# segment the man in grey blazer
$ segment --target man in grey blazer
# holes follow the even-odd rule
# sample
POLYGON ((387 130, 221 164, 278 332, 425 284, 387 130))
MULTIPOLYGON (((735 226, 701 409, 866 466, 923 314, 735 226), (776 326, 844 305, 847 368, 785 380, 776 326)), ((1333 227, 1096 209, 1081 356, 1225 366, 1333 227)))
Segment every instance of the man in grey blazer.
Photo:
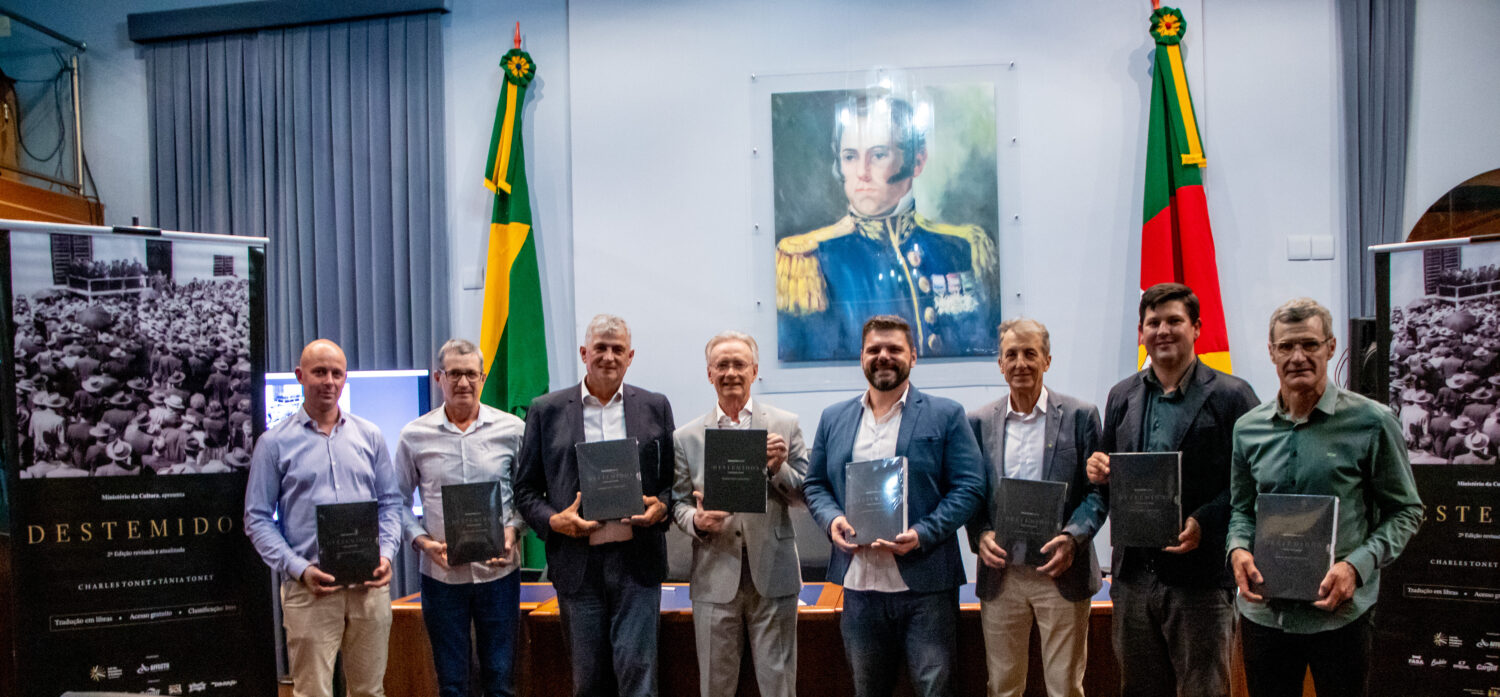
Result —
POLYGON ((1087 481, 1087 457, 1095 450, 1100 431, 1100 418, 1096 406, 1045 388, 1042 375, 1050 368, 1050 336, 1045 326, 1033 319, 1012 319, 1000 325, 1000 369, 1010 389, 1009 395, 968 414, 985 461, 989 487, 988 505, 980 506, 969 526, 970 541, 980 560, 976 592, 981 601, 980 619, 986 645, 989 696, 1020 697, 1026 688, 1030 631, 1034 621, 1040 633, 1046 687, 1049 697, 1082 697, 1091 596, 1101 587, 1101 574, 1091 543, 1107 513, 1101 493, 1087 481), (1048 561, 1034 568, 1009 557, 996 535, 996 514, 1003 478, 1056 481, 1067 485, 1060 533, 1040 548, 1048 561))
POLYGON ((750 335, 727 330, 711 338, 705 349, 708 379, 717 393, 717 405, 706 414, 674 431, 676 466, 672 500, 675 523, 694 540, 690 591, 702 696, 733 697, 737 690, 744 635, 748 634, 760 694, 766 697, 792 697, 796 691, 796 626, 798 593, 801 587, 800 566, 788 507, 802 501, 800 491, 809 458, 796 415, 751 399, 751 389, 758 372, 758 345, 750 335), (702 508, 706 429, 763 429, 767 431, 766 458, 767 497, 765 513, 729 513, 702 508))

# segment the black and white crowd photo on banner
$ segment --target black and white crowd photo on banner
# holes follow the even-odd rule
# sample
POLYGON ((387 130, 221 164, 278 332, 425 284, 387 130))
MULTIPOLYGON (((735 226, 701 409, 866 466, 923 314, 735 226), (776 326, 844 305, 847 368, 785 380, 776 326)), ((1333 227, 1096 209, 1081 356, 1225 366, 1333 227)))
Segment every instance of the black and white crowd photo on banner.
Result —
POLYGON ((142 476, 229 472, 248 467, 253 436, 247 258, 243 245, 175 244, 169 240, 54 233, 12 236, 13 320, 19 445, 17 463, 20 478, 142 476), (50 266, 34 263, 49 258, 50 266))
POLYGON ((1500 244, 1478 244, 1435 248, 1391 256, 1390 290, 1392 339, 1390 346, 1390 404, 1398 412, 1412 463, 1495 464, 1500 442, 1500 244))

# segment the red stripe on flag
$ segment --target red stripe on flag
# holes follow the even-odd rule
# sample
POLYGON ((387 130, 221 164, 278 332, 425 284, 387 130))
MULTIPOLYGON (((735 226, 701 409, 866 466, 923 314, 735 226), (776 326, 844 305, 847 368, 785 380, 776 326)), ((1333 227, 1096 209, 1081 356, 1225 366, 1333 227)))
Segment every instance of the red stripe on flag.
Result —
POLYGON ((1179 240, 1183 274, 1182 282, 1192 288, 1199 299, 1202 328, 1196 348, 1197 353, 1209 353, 1229 350, 1223 305, 1217 269, 1215 248, 1210 225, 1205 194, 1201 185, 1177 188, 1174 204, 1178 208, 1179 240))
POLYGON ((1174 238, 1172 232, 1173 205, 1170 203, 1142 226, 1142 251, 1140 285, 1142 291, 1159 283, 1175 281, 1175 259, 1174 238))

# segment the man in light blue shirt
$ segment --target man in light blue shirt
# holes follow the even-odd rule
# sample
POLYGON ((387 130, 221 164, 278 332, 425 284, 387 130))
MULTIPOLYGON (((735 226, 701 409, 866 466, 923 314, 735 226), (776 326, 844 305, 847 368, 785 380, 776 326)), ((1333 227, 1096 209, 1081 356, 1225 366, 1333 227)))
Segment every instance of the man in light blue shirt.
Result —
POLYGON ((264 434, 257 443, 251 460, 244 519, 247 534, 267 565, 285 576, 280 590, 295 697, 331 697, 334 659, 342 650, 349 696, 382 697, 391 614, 388 585, 400 535, 402 498, 384 440, 376 425, 339 409, 338 402, 345 383, 346 358, 334 342, 320 339, 305 346, 295 373, 305 395, 303 408, 264 434), (378 501, 380 562, 371 581, 349 587, 318 567, 317 505, 373 500, 378 501))

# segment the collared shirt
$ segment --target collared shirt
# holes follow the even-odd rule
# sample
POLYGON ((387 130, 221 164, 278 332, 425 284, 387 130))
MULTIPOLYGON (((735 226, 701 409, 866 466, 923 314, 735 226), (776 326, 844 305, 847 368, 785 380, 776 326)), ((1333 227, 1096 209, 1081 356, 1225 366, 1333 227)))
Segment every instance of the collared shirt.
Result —
MULTIPOLYGON (((864 397, 861 421, 852 450, 852 462, 858 462, 895 457, 904 408, 910 389, 909 384, 900 398, 883 417, 876 419, 868 390, 864 397)), ((845 588, 858 591, 900 592, 909 589, 901 575, 893 553, 862 547, 851 560, 844 579, 845 588)))
POLYGON ((1046 435, 1046 415, 1048 407, 1048 392, 1044 386, 1036 403, 1030 411, 1025 414, 1015 411, 1008 398, 1006 402, 1005 429, 1005 446, 1001 476, 1020 479, 1039 480, 1043 478, 1043 464, 1046 435))
POLYGON ((244 523, 248 537, 269 567, 298 580, 308 565, 318 563, 316 507, 321 504, 377 500, 379 514, 379 546, 381 556, 394 561, 401 533, 401 508, 405 505, 383 436, 375 425, 353 414, 343 413, 329 435, 323 433, 303 408, 265 433, 257 443, 251 461, 245 499, 244 523))
POLYGON ((736 416, 732 417, 724 412, 721 405, 716 402, 715 409, 716 421, 719 428, 745 430, 750 428, 750 423, 753 413, 752 400, 748 399, 745 404, 736 416))
POLYGON ((1424 511, 1416 490, 1400 425, 1385 406, 1329 383, 1310 415, 1302 421, 1293 420, 1276 398, 1258 406, 1239 419, 1234 430, 1231 478, 1232 510, 1226 546, 1231 555, 1236 547, 1253 551, 1256 497, 1260 493, 1331 495, 1339 498, 1334 560, 1349 562, 1358 573, 1360 583, 1350 600, 1331 613, 1314 607, 1308 602, 1276 600, 1258 604, 1238 598, 1238 611, 1247 619, 1292 633, 1311 633, 1335 629, 1353 621, 1375 604, 1379 593, 1379 569, 1396 559, 1419 526, 1424 511))
POLYGON ((590 393, 585 383, 581 383, 580 387, 582 395, 585 442, 592 442, 622 439, 626 437, 623 389, 623 382, 606 404, 590 393))
MULTIPOLYGON (((585 381, 580 386, 582 397, 585 442, 595 442, 627 438, 624 407, 623 382, 607 402, 602 402, 589 392, 585 381)), ((633 539, 633 530, 630 525, 616 521, 604 521, 604 526, 589 535, 590 545, 596 545, 633 539)))
POLYGON ((1143 416, 1142 432, 1143 436, 1142 443, 1145 452, 1169 452, 1179 449, 1174 437, 1182 420, 1193 418, 1194 414, 1186 410, 1185 397, 1191 387, 1200 364, 1196 357, 1180 378, 1174 390, 1169 394, 1152 369, 1147 371, 1144 380, 1148 387, 1143 416))
MULTIPOLYGON (((395 457, 395 464, 403 496, 409 500, 414 488, 419 488, 424 516, 420 522, 403 506, 405 537, 407 543, 425 533, 440 542, 446 541, 442 489, 446 485, 498 481, 500 494, 500 516, 506 526, 521 530, 524 525, 514 507, 510 469, 523 437, 524 422, 515 416, 487 405, 480 405, 477 417, 465 430, 459 430, 441 406, 414 420, 402 430, 395 457)), ((517 569, 515 565, 491 567, 483 563, 471 563, 445 569, 435 563, 425 554, 420 554, 420 572, 440 582, 452 584, 489 582, 503 577, 517 569)))

